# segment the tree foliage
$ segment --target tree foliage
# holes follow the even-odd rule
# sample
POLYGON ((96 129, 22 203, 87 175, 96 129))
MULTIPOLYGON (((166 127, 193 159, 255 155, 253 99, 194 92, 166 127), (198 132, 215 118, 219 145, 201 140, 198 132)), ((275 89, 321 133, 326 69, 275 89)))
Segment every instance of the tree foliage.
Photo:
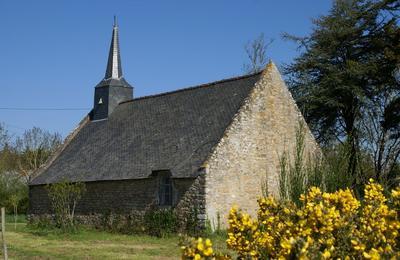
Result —
POLYGON ((23 135, 15 137, 11 136, 4 124, 0 124, 0 206, 5 206, 8 212, 18 211, 25 214, 28 204, 28 189, 27 185, 33 173, 49 158, 51 154, 58 146, 61 142, 61 137, 58 133, 53 134, 45 130, 36 127, 26 131, 23 135))
POLYGON ((17 138, 16 143, 16 148, 19 154, 17 162, 18 164, 18 170, 22 177, 26 178, 27 182, 31 178, 34 173, 45 163, 53 152, 58 148, 62 141, 61 136, 57 133, 50 133, 50 132, 37 127, 35 127, 24 132, 22 136, 17 138))
MULTIPOLYGON (((363 123, 371 124, 379 118, 377 129, 384 137, 373 141, 384 147, 386 153, 393 144, 388 140, 398 137, 398 112, 394 109, 397 105, 400 92, 398 76, 400 57, 399 1, 391 0, 336 0, 333 5, 328 15, 322 16, 313 21, 314 27, 311 35, 304 37, 298 37, 285 34, 285 38, 297 42, 302 52, 285 70, 291 90, 304 113, 316 136, 322 144, 329 145, 336 143, 345 143, 349 150, 349 160, 346 171, 353 176, 353 184, 365 180, 362 174, 363 170, 360 164, 360 151, 371 144, 362 143, 366 136, 364 131, 370 128, 362 128, 363 123), (372 113, 379 113, 371 119, 367 116, 372 113), (383 97, 392 97, 392 99, 383 99, 389 102, 382 102, 383 97)), ((377 178, 381 176, 377 167, 377 178)))
POLYGON ((55 215, 56 219, 56 225, 60 228, 65 231, 69 231, 74 230, 75 226, 74 218, 75 214, 75 209, 78 202, 86 190, 85 184, 80 182, 76 183, 72 183, 67 181, 62 182, 53 184, 47 186, 48 195, 51 202, 51 205, 55 215))
POLYGON ((18 207, 20 212, 22 213, 26 212, 28 205, 28 189, 27 184, 19 175, 14 172, 0 172, 0 207, 6 207, 8 213, 14 211, 14 207, 18 207), (14 199, 18 201, 16 206, 14 199))

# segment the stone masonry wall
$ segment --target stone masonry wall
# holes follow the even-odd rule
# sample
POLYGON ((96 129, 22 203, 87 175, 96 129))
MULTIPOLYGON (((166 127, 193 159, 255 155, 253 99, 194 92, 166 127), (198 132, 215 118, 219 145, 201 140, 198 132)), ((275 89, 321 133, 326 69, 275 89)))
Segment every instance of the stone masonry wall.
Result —
MULTIPOLYGON (((83 219, 86 224, 90 224, 90 222, 97 222, 100 215, 109 213, 127 215, 133 212, 142 214, 153 206, 157 207, 157 201, 158 183, 157 178, 153 177, 147 179, 133 180, 110 181, 92 182, 86 183, 86 191, 76 207, 76 214, 78 219, 83 219)), ((197 214, 200 218, 204 218, 205 214, 204 197, 204 177, 200 176, 195 179, 173 179, 173 198, 175 211, 180 221, 185 222, 188 215, 195 206, 197 214)), ((29 192, 30 194, 30 203, 29 214, 31 218, 53 214, 45 185, 30 186, 29 192)))
POLYGON ((180 185, 187 187, 190 187, 186 191, 185 195, 180 198, 176 206, 176 213, 178 218, 181 223, 186 223, 188 219, 194 214, 198 221, 199 227, 204 227, 206 218, 205 205, 205 177, 204 172, 200 172, 200 174, 194 181, 190 179, 181 179, 180 185), (186 183, 187 181, 191 181, 191 184, 186 183))
MULTIPOLYGON (((257 200, 262 194, 262 187, 267 181, 268 191, 275 196, 279 196, 279 184, 280 158, 285 151, 290 153, 294 151, 296 134, 299 122, 304 120, 282 79, 275 65, 271 63, 267 67, 259 81, 234 118, 220 142, 215 148, 212 154, 204 165, 206 173, 206 213, 212 225, 216 226, 217 216, 219 214, 223 225, 225 225, 230 208, 235 204, 252 215, 256 214, 257 206, 257 200)), ((311 133, 307 128, 305 139, 305 154, 319 153, 319 149, 311 133)))

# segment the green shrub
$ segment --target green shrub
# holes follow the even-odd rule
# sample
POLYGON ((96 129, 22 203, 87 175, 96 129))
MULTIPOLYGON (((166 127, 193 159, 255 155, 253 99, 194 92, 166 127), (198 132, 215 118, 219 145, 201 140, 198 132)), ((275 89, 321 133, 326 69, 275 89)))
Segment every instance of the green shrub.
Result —
POLYGON ((202 228, 200 223, 198 219, 198 215, 199 211, 197 207, 192 207, 194 208, 190 208, 189 212, 185 217, 185 219, 177 221, 181 221, 181 223, 184 223, 184 227, 179 228, 179 231, 183 232, 192 236, 197 236, 204 232, 204 229, 202 228))
POLYGON ((299 197, 311 186, 323 187, 324 178, 321 161, 318 155, 305 154, 305 143, 306 127, 305 123, 300 121, 296 130, 296 142, 294 151, 286 151, 281 155, 280 162, 280 177, 279 175, 280 198, 284 200, 289 200, 299 204, 299 197))
POLYGON ((122 212, 115 212, 108 209, 101 217, 99 225, 96 226, 96 228, 102 230, 115 233, 130 234, 137 234, 144 233, 145 228, 144 227, 143 215, 139 212, 133 211, 129 214, 125 214, 122 212))
POLYGON ((333 193, 322 192, 319 188, 311 187, 307 192, 301 196, 299 205, 286 201, 277 201, 272 196, 258 199, 259 208, 256 217, 252 217, 247 213, 235 207, 231 208, 228 219, 229 227, 226 242, 228 247, 236 252, 237 256, 230 256, 220 251, 210 239, 197 238, 187 239, 181 239, 182 259, 315 259, 400 259, 400 222, 399 218, 400 202, 400 186, 395 189, 386 197, 382 186, 371 179, 364 189, 364 199, 358 200, 355 196, 353 191, 349 189, 337 191, 333 193))
POLYGON ((145 231, 147 234, 159 237, 164 237, 176 232, 178 228, 178 222, 175 214, 172 209, 150 209, 145 213, 144 217, 144 221, 145 231))
POLYGON ((55 227, 55 226, 54 222, 50 216, 43 215, 39 215, 36 217, 28 220, 28 224, 29 228, 34 229, 45 230, 50 229, 54 229, 55 227))
POLYGON ((143 215, 136 212, 134 213, 132 213, 126 216, 124 230, 125 233, 132 234, 138 234, 143 233, 145 232, 145 228, 143 219, 143 215))
POLYGON ((13 213, 16 207, 18 212, 19 213, 26 214, 28 206, 28 187, 25 181, 20 176, 13 172, 2 172, 0 175, 0 206, 6 208, 7 213, 13 213))
POLYGON ((85 191, 85 183, 74 183, 63 181, 63 182, 52 184, 47 186, 48 195, 50 199, 52 208, 54 212, 55 216, 55 223, 57 227, 66 232, 72 231, 76 231, 76 226, 74 220, 75 210, 77 202, 80 200, 82 195, 85 191))
POLYGON ((135 211, 125 215, 123 212, 115 212, 109 210, 102 214, 99 225, 95 228, 102 230, 115 233, 132 234, 145 234, 160 237, 164 237, 177 232, 178 230, 178 220, 175 213, 172 209, 164 209, 152 208, 147 210, 144 214, 135 211))
MULTIPOLYGON (((339 189, 344 189, 352 186, 354 179, 347 171, 347 167, 349 158, 349 147, 345 144, 336 145, 335 147, 325 148, 321 154, 305 154, 305 139, 306 127, 304 123, 300 122, 296 131, 296 141, 294 151, 286 151, 281 155, 280 162, 280 174, 279 178, 280 198, 283 200, 288 200, 299 204, 300 195, 305 193, 311 187, 317 187, 326 192, 333 192, 339 189)), ((360 194, 355 190, 356 195, 360 194)))

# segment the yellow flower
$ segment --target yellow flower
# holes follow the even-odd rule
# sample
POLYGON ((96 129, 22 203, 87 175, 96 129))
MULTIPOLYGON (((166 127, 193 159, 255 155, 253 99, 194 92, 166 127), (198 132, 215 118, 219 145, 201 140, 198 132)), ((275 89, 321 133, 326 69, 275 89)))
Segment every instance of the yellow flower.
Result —
POLYGON ((204 245, 201 243, 200 242, 197 246, 197 248, 199 251, 203 251, 204 249, 204 245))
POLYGON ((397 189, 392 190, 392 197, 396 198, 400 197, 400 187, 395 188, 397 189))
POLYGON ((208 248, 203 251, 205 252, 203 252, 205 256, 211 256, 213 253, 213 249, 210 247, 208 247, 208 248))
POLYGON ((197 244, 197 248, 199 251, 203 251, 204 250, 204 246, 202 238, 198 238, 197 244))
MULTIPOLYGON (((280 202, 271 197, 258 199, 259 207, 256 219, 236 207, 230 209, 228 221, 229 225, 227 243, 228 247, 236 252, 240 259, 257 259, 261 258, 276 259, 286 259, 294 253, 295 259, 314 259, 320 257, 324 259, 357 259, 361 257, 368 259, 400 259, 400 246, 397 242, 400 238, 400 224, 398 212, 400 204, 400 186, 392 191, 390 201, 385 197, 382 186, 372 180, 365 186, 364 197, 362 204, 355 196, 351 189, 339 190, 333 193, 322 192, 319 188, 311 188, 301 196, 302 205, 297 206, 292 203, 280 202), (340 252, 347 252, 347 256, 342 256, 340 252)), ((182 247, 182 256, 191 259, 209 258, 222 259, 230 259, 229 256, 223 256, 213 251, 211 239, 191 239, 191 243, 182 247)))
POLYGON ((331 253, 327 250, 325 250, 322 255, 324 259, 329 259, 331 257, 331 253))
POLYGON ((381 259, 381 257, 378 251, 379 250, 377 250, 373 248, 374 249, 372 249, 367 253, 368 252, 363 252, 363 256, 367 259, 377 260, 381 259))
POLYGON ((289 240, 285 239, 281 242, 281 247, 285 249, 289 249, 289 251, 292 247, 292 244, 295 242, 293 237, 292 236, 289 240))
POLYGON ((371 254, 370 256, 367 252, 363 252, 363 256, 367 259, 371 259, 371 254))

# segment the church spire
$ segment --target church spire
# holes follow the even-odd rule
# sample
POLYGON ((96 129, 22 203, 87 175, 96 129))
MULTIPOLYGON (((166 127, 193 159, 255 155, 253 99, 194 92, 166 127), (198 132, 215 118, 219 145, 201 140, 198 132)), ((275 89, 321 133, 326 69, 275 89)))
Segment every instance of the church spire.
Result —
POLYGON ((108 61, 107 67, 105 75, 105 79, 118 79, 122 77, 122 68, 120 55, 119 42, 118 27, 116 19, 116 16, 114 16, 114 23, 113 27, 112 38, 109 52, 108 61))
POLYGON ((102 120, 107 118, 120 103, 129 100, 133 99, 133 88, 124 78, 122 74, 122 70, 119 46, 118 26, 114 15, 114 21, 111 44, 109 52, 107 67, 104 78, 95 86, 94 105, 91 115, 91 120, 102 120))

